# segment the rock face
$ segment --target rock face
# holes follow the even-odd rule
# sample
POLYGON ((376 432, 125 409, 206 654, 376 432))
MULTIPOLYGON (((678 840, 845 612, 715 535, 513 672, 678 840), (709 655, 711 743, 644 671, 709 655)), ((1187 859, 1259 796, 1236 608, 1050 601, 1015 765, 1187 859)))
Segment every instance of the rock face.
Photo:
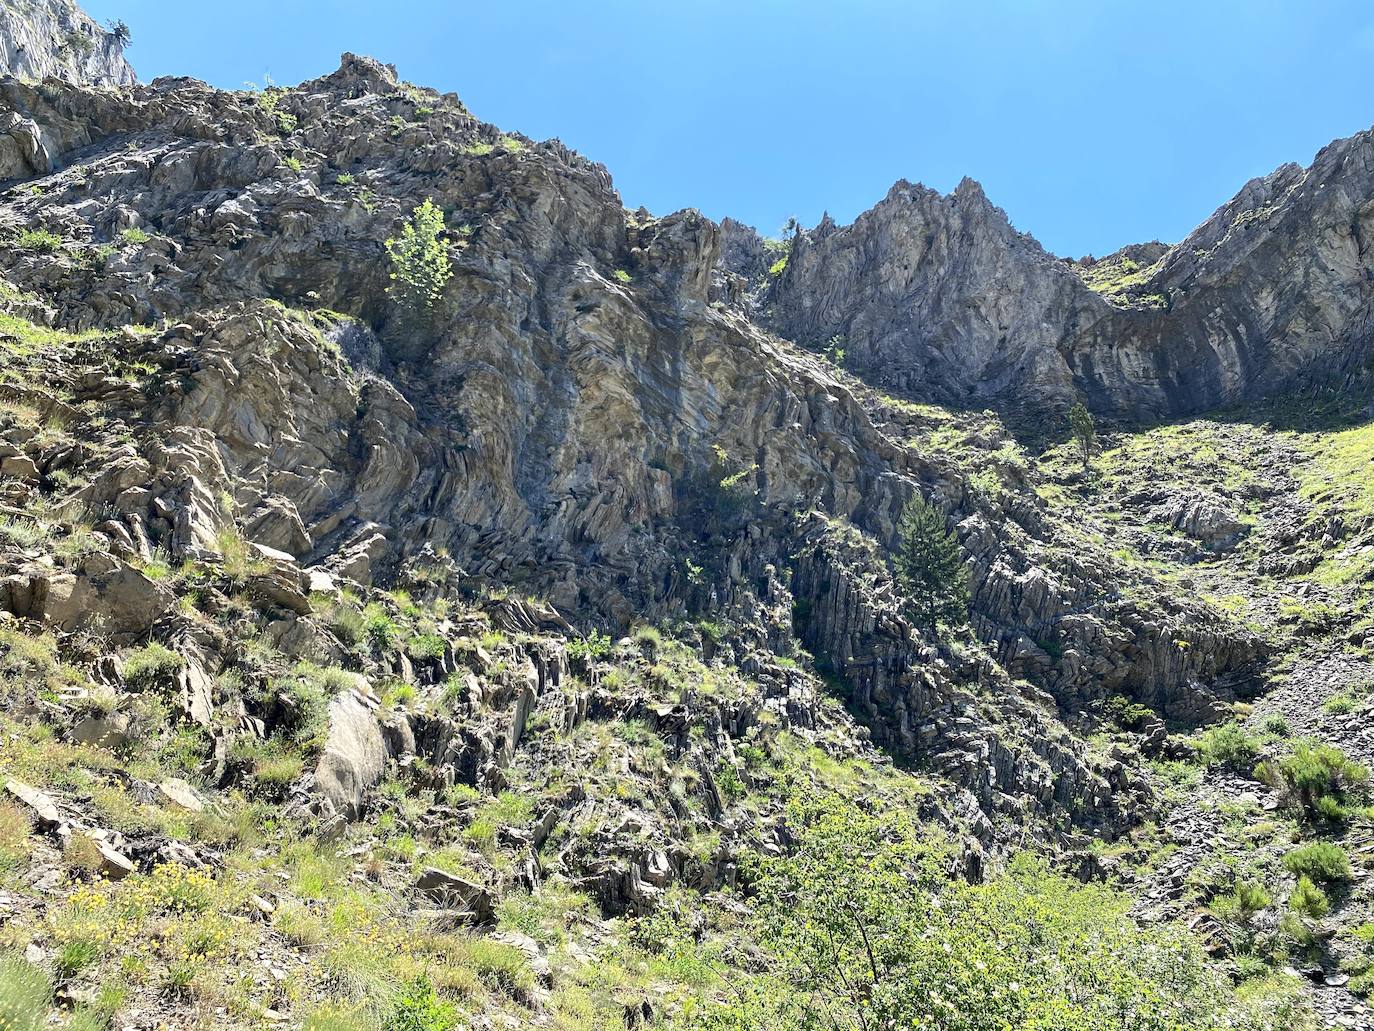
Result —
POLYGON ((839 228, 827 218, 816 228, 795 238, 787 265, 767 294, 773 328, 799 342, 818 347, 840 336, 849 367, 875 374, 875 382, 898 391, 962 403, 1001 395, 1029 381, 1053 393, 1070 394, 1073 380, 1057 350, 1081 323, 1091 323, 1111 312, 1109 306, 1085 287, 1068 266, 1013 229, 1004 212, 992 206, 976 183, 967 179, 949 196, 903 181, 895 185, 884 200, 849 227, 839 228))
POLYGON ((3 0, 0 4, 0 73, 28 80, 54 78, 100 86, 126 86, 136 82, 135 73, 122 54, 129 40, 120 30, 103 28, 81 10, 73 0, 3 0))
MULTIPOLYGON (((1312 508, 1328 487, 1272 472, 1298 456, 1297 440, 1266 452, 1261 476, 1228 464, 1244 434, 1172 435, 1136 453, 1121 433, 1090 476, 1061 448, 1033 455, 984 404, 1057 404, 1081 393, 1103 412, 1136 416, 1214 403, 1280 383, 1358 382, 1365 327, 1367 174, 1346 159, 1369 141, 1338 144, 1308 173, 1280 171, 1198 232, 1192 255, 1154 243, 1071 264, 1043 252, 967 181, 949 197, 903 183, 858 222, 768 242, 737 222, 625 211, 605 169, 553 142, 535 143, 478 121, 458 100, 400 82, 391 66, 345 54, 338 71, 292 89, 227 94, 185 78, 119 88, 0 79, 0 313, 0 678, 10 719, 41 722, 6 800, 42 851, 84 853, 90 876, 138 876, 166 865, 243 872, 220 847, 268 861, 248 914, 283 947, 309 877, 280 872, 283 839, 332 841, 418 938, 457 922, 489 929, 498 907, 549 882, 587 896, 609 920, 726 888, 729 922, 763 868, 743 853, 782 856, 799 843, 798 793, 838 791, 855 808, 909 812, 949 840, 948 873, 974 880, 1028 843, 1057 855, 1082 879, 1114 878, 1145 857, 1168 796, 1152 763, 1194 750, 1180 735, 1255 698, 1276 640, 1245 604, 1250 560, 1308 570, 1330 555, 1373 554, 1367 504, 1350 524, 1312 508), (971 594, 969 626, 926 637, 890 570, 900 511, 918 496, 940 513, 961 546, 971 594), (386 243, 425 200, 442 209, 451 277, 428 312, 398 312, 386 243), (132 813, 117 792, 164 813, 125 838, 95 817, 132 813), (246 849, 236 821, 265 812, 274 838, 246 849), (81 760, 45 773, 60 744, 81 760), (1309 247, 1312 225, 1337 227, 1309 247)), ((505 935, 538 977, 530 1010, 557 1023, 555 975, 534 938, 505 935)), ((1294 594, 1272 604, 1282 618, 1323 618, 1335 605, 1294 594)), ((59 905, 58 870, 26 881, 59 905)), ((320 953, 291 948, 306 978, 320 953)), ((592 920, 597 945, 620 941, 592 920)))
MULTIPOLYGON (((1204 605, 1123 599, 1107 558, 1089 547, 1067 562, 1042 499, 1014 477, 995 492, 908 433, 876 394, 754 324, 723 262, 757 270, 774 252, 737 225, 719 227, 690 210, 658 219, 624 210, 605 170, 553 142, 520 141, 474 119, 457 100, 402 86, 389 66, 346 54, 337 73, 261 98, 175 79, 121 91, 0 83, 0 101, 31 126, 53 171, 29 172, 43 187, 0 197, 0 219, 46 225, 67 241, 55 251, 3 250, 10 279, 57 309, 47 316, 79 329, 165 318, 166 329, 127 332, 106 345, 147 375, 139 384, 88 370, 70 383, 70 405, 102 408, 159 431, 109 449, 73 498, 130 557, 232 564, 222 538, 241 527, 250 551, 243 586, 256 604, 297 617, 290 640, 308 638, 312 585, 387 583, 443 553, 472 589, 527 590, 588 624, 621 630, 636 619, 771 619, 779 648, 795 632, 860 693, 876 735, 918 760, 937 756, 986 808, 1042 813, 1061 806, 1106 827, 1117 821, 1102 774, 1061 741, 1056 713, 1124 692, 1183 722, 1208 716, 1260 655, 1252 636, 1220 624, 1204 605), (1004 675, 937 662, 914 642, 884 568, 901 505, 916 492, 935 498, 958 526, 972 565, 978 632, 1008 670, 1051 692, 1017 703, 969 728, 967 684, 1015 695, 1004 675), (428 197, 446 210, 454 275, 424 332, 403 331, 392 316, 384 240, 428 197), (863 565, 812 555, 817 521, 868 541, 863 565), (1023 733, 1043 743, 1023 750, 1002 743, 1023 733), (881 653, 878 674, 849 660, 881 653), (1194 647, 1171 649, 1183 628, 1194 647), (879 570, 886 593, 868 589, 879 570)), ((1109 318, 1114 310, 1064 265, 1015 232, 970 182, 951 199, 902 185, 863 226, 881 239, 881 265, 926 247, 902 290, 874 293, 895 314, 904 289, 920 289, 936 322, 979 357, 943 379, 951 394, 1052 376, 1060 342, 1043 336, 1051 312, 1070 304, 1109 318), (944 281, 998 280, 980 314, 939 294, 944 281), (1014 359, 983 336, 991 319, 1023 348, 1014 359), (936 223, 958 228, 927 240, 936 223)), ((316 779, 337 810, 351 815, 394 751, 367 712, 340 719, 316 779)), ((859 229, 799 236, 778 291, 778 310, 808 276, 833 276, 835 304, 807 315, 825 325, 873 263, 842 247, 859 229)), ((432 745, 475 778, 513 748, 535 689, 499 701, 514 712, 505 742, 482 733, 432 745)), ((933 373, 941 348, 894 332, 871 356, 903 339, 913 391, 933 373)), ((137 577, 119 574, 120 606, 154 619, 167 600, 137 577)), ((23 565, 7 575, 13 612, 44 611, 23 565)), ((74 458, 15 448, 44 483, 74 458)), ((188 689, 186 705, 208 720, 209 699, 188 689)), ((994 451, 1011 439, 993 434, 980 446, 994 451)), ((107 574, 94 594, 113 598, 107 574)))
MULTIPOLYGON (((1374 133, 1366 132, 1325 147, 1307 169, 1291 164, 1249 184, 1190 236, 1161 255, 1156 244, 1127 249, 1113 256, 1118 270, 1129 270, 1129 294, 1117 294, 1103 266, 1088 267, 1056 258, 1013 226, 970 179, 948 196, 900 181, 883 201, 845 228, 827 220, 795 238, 785 270, 762 288, 757 304, 767 325, 807 346, 821 347, 837 337, 851 369, 888 389, 953 404, 1067 403, 1080 396, 1101 413, 1132 419, 1179 415, 1312 387, 1348 387, 1368 381, 1374 335, 1374 249, 1374 133)), ((752 279, 758 275, 757 249, 737 226, 724 267, 752 279)))

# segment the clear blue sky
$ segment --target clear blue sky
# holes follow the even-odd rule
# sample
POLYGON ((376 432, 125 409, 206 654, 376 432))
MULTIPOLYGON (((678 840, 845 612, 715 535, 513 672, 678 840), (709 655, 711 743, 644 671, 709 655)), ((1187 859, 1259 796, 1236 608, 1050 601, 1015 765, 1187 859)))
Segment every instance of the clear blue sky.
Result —
POLYGON ((556 137, 611 169, 626 205, 664 213, 691 205, 716 218, 730 214, 771 234, 792 214, 810 226, 825 210, 844 223, 878 200, 898 177, 950 191, 964 174, 976 178, 1018 226, 1061 255, 1104 254, 1129 242, 1179 239, 1250 178, 1291 159, 1306 164, 1323 144, 1374 124, 1374 5, 1368 0, 929 0, 233 0, 84 0, 92 16, 124 19, 134 32, 130 58, 142 78, 185 73, 231 89, 265 75, 284 85, 329 72, 346 49, 395 63, 404 79, 458 93, 479 117, 538 139, 556 137))

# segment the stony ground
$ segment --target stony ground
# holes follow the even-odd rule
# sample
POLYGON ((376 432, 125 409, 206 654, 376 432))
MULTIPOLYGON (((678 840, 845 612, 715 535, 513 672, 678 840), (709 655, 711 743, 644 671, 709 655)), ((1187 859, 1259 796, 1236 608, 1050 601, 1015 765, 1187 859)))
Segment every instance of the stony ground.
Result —
MULTIPOLYGON (((1264 760, 1283 757, 1297 740, 1330 744, 1367 769, 1374 768, 1374 730, 1369 722, 1374 684, 1368 617, 1370 556, 1374 532, 1368 510, 1372 435, 1363 425, 1327 416, 1311 428, 1281 429, 1271 425, 1203 420, 1105 440, 1094 477, 1072 482, 1066 499, 1090 512, 1096 530, 1134 562, 1148 565, 1178 587, 1212 599, 1256 627, 1272 648, 1271 670, 1257 693, 1233 707, 1232 721, 1250 737, 1243 762, 1208 764, 1205 735, 1176 739, 1184 756, 1203 746, 1202 762, 1159 761, 1152 772, 1163 799, 1158 823, 1137 836, 1147 842, 1125 873, 1145 917, 1189 920, 1220 957, 1244 967, 1253 956, 1301 975, 1316 1013, 1327 1027, 1374 1027, 1367 1005, 1350 990, 1370 964, 1366 934, 1374 911, 1374 824, 1363 810, 1337 825, 1308 819, 1294 809, 1281 784, 1265 783, 1253 773, 1264 760), (1330 890, 1331 912, 1284 926, 1276 912, 1297 882, 1280 864, 1283 854, 1311 840, 1331 841, 1349 853, 1352 876, 1330 890), (1210 905, 1239 879, 1265 885, 1272 903, 1237 927, 1235 916, 1210 905)), ((1070 455, 1051 452, 1044 461, 1052 477, 1066 479, 1070 455)))

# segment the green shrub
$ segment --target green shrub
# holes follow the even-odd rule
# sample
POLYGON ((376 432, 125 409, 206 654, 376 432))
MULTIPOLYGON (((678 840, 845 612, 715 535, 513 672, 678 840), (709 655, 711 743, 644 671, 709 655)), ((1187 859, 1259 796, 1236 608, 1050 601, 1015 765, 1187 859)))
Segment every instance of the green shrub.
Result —
POLYGON ((613 645, 609 635, 594 630, 585 638, 571 640, 567 646, 568 655, 573 658, 602 659, 610 655, 613 645))
POLYGON ((446 648, 446 640, 437 633, 423 633, 411 636, 407 642, 406 649, 409 655, 413 658, 443 659, 446 648))
POLYGON ((1226 1026, 1231 1001, 1226 984, 1209 970, 1198 946, 1182 928, 1142 928, 1129 920, 1129 900, 1104 886, 1083 885, 1051 873, 1043 862, 1022 855, 1007 872, 978 885, 947 880, 948 851, 921 833, 906 813, 864 811, 841 799, 798 797, 788 808, 788 827, 796 829, 797 841, 787 854, 758 860, 758 934, 763 948, 756 972, 735 993, 719 995, 697 1026, 728 1029, 867 1028, 1054 1029, 1058 1031, 1172 1031, 1226 1026))
POLYGON ((136 227, 130 227, 121 231, 119 238, 122 243, 128 245, 142 245, 148 243, 152 238, 151 234, 140 228, 136 227))
POLYGON ((1233 721, 1206 729, 1198 738, 1198 755, 1207 767, 1226 767, 1243 774, 1250 774, 1260 751, 1260 740, 1245 730, 1239 723, 1233 721))
POLYGON ((386 240, 386 250, 391 263, 391 293, 404 318, 413 319, 429 313, 441 298, 445 286, 453 274, 447 246, 441 238, 445 228, 443 212, 429 198, 414 209, 412 216, 403 226, 400 236, 386 240))
POLYGON ((730 764, 722 762, 715 770, 715 781, 726 804, 732 804, 746 795, 746 788, 736 769, 730 764))
POLYGON ((432 985, 425 978, 417 978, 402 989, 394 1010, 385 1025, 385 1031, 451 1031, 459 1026, 458 1013, 452 1005, 438 998, 432 985))
POLYGON ((630 273, 623 269, 617 269, 612 273, 615 279, 622 284, 629 285, 632 281, 632 277, 630 273))
POLYGON ((1280 714, 1271 714, 1265 718, 1262 727, 1265 733, 1284 739, 1290 735, 1291 729, 1285 717, 1280 714))
POLYGON ((1292 754, 1273 765, 1266 766, 1263 779, 1286 790, 1309 815, 1335 821, 1345 820, 1349 814, 1349 805, 1361 795, 1369 777, 1367 769, 1349 758, 1336 746, 1307 741, 1297 742, 1292 754))
POLYGON ((1327 842, 1317 842, 1291 850, 1283 858, 1284 866, 1292 873, 1299 876, 1306 876, 1317 882, 1329 883, 1350 881, 1352 874, 1351 864, 1344 850, 1337 845, 1327 842))
POLYGON ((50 231, 41 229, 29 229, 21 232, 17 239, 17 245, 20 249, 43 253, 54 253, 62 248, 64 241, 62 237, 50 231))
POLYGON ((363 612, 363 635, 373 652, 386 652, 391 650, 396 642, 397 631, 395 622, 382 606, 374 602, 367 605, 363 612))
POLYGON ((1316 919, 1329 913, 1330 904, 1326 895, 1309 877, 1301 876, 1289 900, 1290 906, 1296 913, 1316 919))
POLYGON ((1323 712, 1330 715, 1345 715, 1353 712, 1356 706, 1356 700, 1350 695, 1344 692, 1339 692, 1329 697, 1322 705, 1323 712))
POLYGON ((1273 900, 1263 885, 1249 880, 1238 880, 1233 886, 1231 891, 1214 899, 1209 908, 1214 916, 1225 921, 1245 922, 1256 913, 1268 907, 1273 900))

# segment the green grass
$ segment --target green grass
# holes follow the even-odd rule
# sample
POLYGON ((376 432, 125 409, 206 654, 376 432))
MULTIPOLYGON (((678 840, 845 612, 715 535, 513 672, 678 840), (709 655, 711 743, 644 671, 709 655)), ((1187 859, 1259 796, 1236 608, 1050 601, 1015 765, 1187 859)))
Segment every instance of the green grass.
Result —
POLYGON ((52 987, 44 973, 15 954, 0 953, 0 1028, 4 1031, 39 1031, 46 1026, 52 999, 52 987))
POLYGON ((185 665, 185 659, 159 643, 153 642, 125 654, 123 662, 123 678, 135 690, 144 690, 164 684, 185 665))

